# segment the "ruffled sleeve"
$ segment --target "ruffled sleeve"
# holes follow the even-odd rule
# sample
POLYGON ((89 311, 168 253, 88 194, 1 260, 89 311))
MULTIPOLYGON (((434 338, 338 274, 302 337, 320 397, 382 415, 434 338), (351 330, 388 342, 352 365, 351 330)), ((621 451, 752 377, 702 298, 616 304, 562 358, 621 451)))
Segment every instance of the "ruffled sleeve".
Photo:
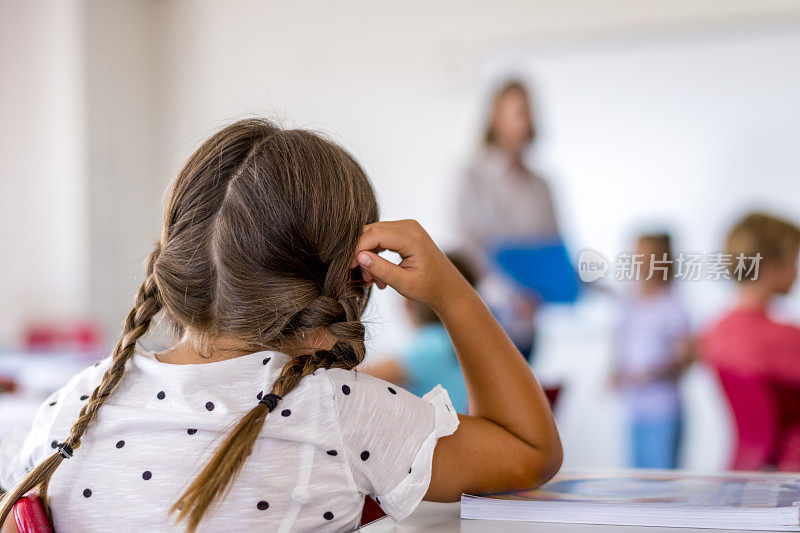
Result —
POLYGON ((386 493, 378 496, 384 511, 395 520, 401 520, 410 514, 415 509, 426 493, 431 480, 433 454, 438 438, 450 435, 457 429, 459 421, 448 394, 442 386, 438 385, 421 398, 432 405, 435 419, 434 428, 423 441, 416 454, 408 474, 403 480, 386 493))
POLYGON ((397 386, 359 372, 338 371, 329 373, 334 385, 334 398, 345 451, 356 485, 362 493, 373 496, 385 512, 394 520, 402 520, 414 510, 427 492, 431 477, 433 453, 438 439, 451 434, 458 428, 459 420, 446 390, 438 385, 421 399, 397 386))

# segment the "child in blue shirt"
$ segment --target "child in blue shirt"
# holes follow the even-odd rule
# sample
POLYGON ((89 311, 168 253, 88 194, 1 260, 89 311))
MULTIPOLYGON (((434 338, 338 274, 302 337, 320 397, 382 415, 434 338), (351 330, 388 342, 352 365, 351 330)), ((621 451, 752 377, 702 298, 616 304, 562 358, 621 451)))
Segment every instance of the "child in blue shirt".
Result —
MULTIPOLYGON (((451 339, 438 317, 427 305, 406 298, 405 308, 415 328, 412 340, 406 348, 402 350, 399 358, 390 358, 365 369, 369 374, 402 386, 414 394, 421 395, 441 384, 449 393, 451 401, 458 412, 465 414, 468 410, 467 390, 451 339)), ((470 285, 474 285, 474 275, 466 261, 457 253, 446 254, 470 285)))

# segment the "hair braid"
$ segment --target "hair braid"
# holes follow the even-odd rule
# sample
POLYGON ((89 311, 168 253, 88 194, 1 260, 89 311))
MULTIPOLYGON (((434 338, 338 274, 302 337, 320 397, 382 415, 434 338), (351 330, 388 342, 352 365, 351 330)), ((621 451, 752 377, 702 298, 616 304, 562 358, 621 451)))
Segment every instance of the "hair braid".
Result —
POLYGON ((341 265, 330 265, 320 294, 287 323, 286 329, 297 331, 312 331, 322 327, 336 339, 336 343, 331 353, 345 355, 346 365, 338 365, 347 368, 352 368, 362 361, 365 354, 365 328, 360 318, 369 295, 369 291, 340 273, 345 268, 341 265))
MULTIPOLYGON (((94 389, 87 402, 79 412, 78 418, 72 427, 65 443, 74 450, 80 447, 82 437, 95 418, 98 411, 122 380, 127 362, 133 354, 138 340, 146 333, 153 318, 162 308, 158 290, 153 273, 161 248, 160 242, 155 247, 148 258, 146 266, 146 276, 136 295, 134 306, 125 319, 122 336, 114 348, 111 364, 104 374, 100 384, 94 389)), ((53 474, 64 459, 60 452, 56 452, 29 471, 3 498, 0 507, 0 525, 4 522, 15 503, 30 490, 37 488, 48 512, 47 497, 49 482, 53 474)))

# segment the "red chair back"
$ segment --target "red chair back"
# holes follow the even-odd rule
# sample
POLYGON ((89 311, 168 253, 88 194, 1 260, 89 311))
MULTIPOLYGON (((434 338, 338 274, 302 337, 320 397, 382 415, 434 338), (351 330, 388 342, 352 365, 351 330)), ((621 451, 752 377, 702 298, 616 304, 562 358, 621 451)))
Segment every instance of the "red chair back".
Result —
POLYGON ((13 508, 13 515, 18 533, 54 533, 54 530, 50 522, 42 502, 38 495, 34 493, 30 493, 16 502, 13 508))
POLYGON ((779 433, 775 456, 778 469, 782 471, 796 472, 800 471, 800 387, 794 385, 774 384, 773 388, 776 400, 779 407, 779 433))
POLYGON ((543 386, 543 389, 552 409, 555 409, 556 404, 561 393, 563 388, 561 383, 550 386, 543 386))
POLYGON ((366 496, 364 502, 359 527, 362 527, 376 520, 386 516, 386 514, 377 503, 374 499, 369 496, 366 496))
POLYGON ((720 383, 726 395, 734 417, 737 435, 735 448, 730 468, 734 470, 760 470, 775 462, 774 452, 779 434, 779 409, 772 388, 767 380, 754 376, 746 376, 716 368, 720 383))
POLYGON ((99 326, 90 321, 74 320, 65 320, 60 322, 35 322, 28 325, 24 333, 26 350, 33 352, 42 352, 64 350, 70 351, 75 350, 85 352, 96 352, 102 350, 102 338, 99 326))

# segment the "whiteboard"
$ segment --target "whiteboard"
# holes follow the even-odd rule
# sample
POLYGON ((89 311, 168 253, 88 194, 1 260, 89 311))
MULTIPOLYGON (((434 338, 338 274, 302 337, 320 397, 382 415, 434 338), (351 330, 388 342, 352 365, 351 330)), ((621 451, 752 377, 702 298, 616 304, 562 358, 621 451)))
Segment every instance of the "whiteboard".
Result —
MULTIPOLYGON (((513 74, 528 80, 534 89, 541 140, 532 159, 553 187, 562 224, 573 248, 593 247, 611 257, 629 249, 636 229, 668 228, 674 232, 677 250, 710 252, 719 251, 726 227, 747 209, 762 208, 800 220, 800 24, 752 30, 727 30, 585 41, 500 51, 485 62, 483 92, 498 80, 513 74)), ((699 323, 709 318, 728 296, 728 284, 699 282, 691 287, 691 305, 699 323)), ((800 310, 796 296, 788 303, 800 310)))

